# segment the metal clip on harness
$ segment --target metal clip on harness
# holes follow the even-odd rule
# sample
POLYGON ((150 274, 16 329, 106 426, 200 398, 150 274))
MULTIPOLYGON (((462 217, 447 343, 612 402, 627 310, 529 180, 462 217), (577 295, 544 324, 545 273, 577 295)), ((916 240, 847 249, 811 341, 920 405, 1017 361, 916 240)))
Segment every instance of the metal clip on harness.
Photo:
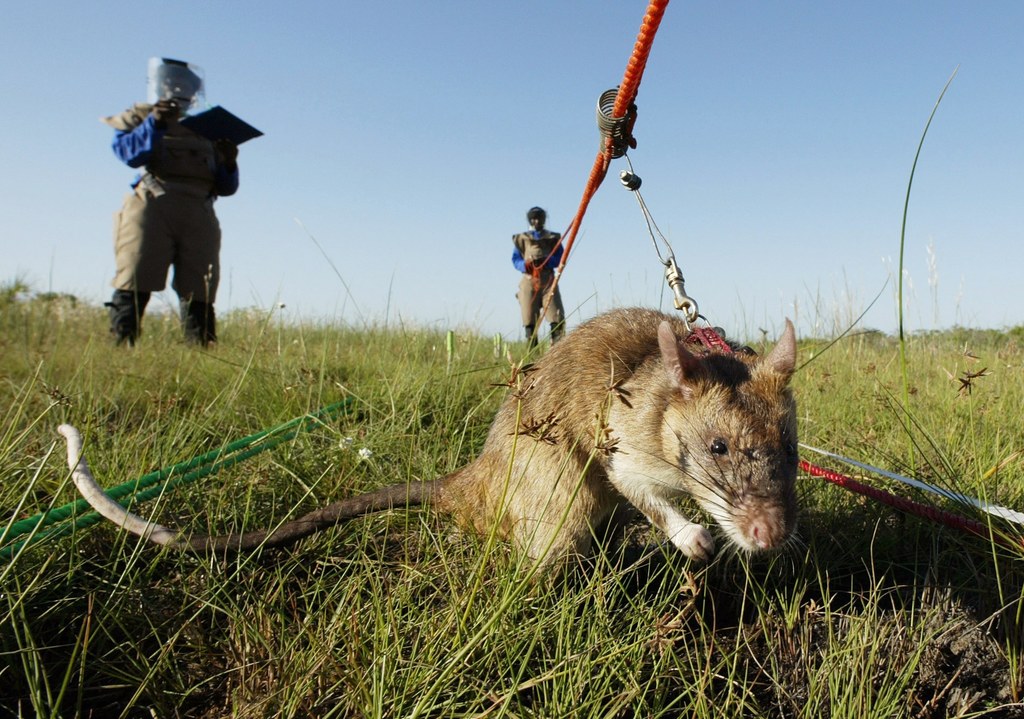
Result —
POLYGON ((696 301, 685 294, 685 282, 676 262, 673 254, 664 263, 666 267, 665 276, 668 284, 673 293, 675 309, 683 312, 687 325, 696 322, 699 315, 698 307, 696 301))
POLYGON ((684 322, 689 330, 691 324, 695 323, 699 316, 698 306, 695 300, 685 294, 685 281, 682 274, 677 265, 671 245, 658 228, 639 191, 642 181, 640 177, 632 172, 632 166, 630 162, 630 171, 624 170, 620 174, 620 180, 624 186, 635 194, 644 216, 654 247, 659 259, 665 267, 665 274, 666 280, 673 293, 675 309, 684 313, 684 322), (667 257, 662 257, 657 240, 659 236, 667 251, 667 257))
MULTIPOLYGON (((684 279, 678 267, 670 244, 657 227, 639 191, 642 182, 641 178, 632 172, 632 165, 630 161, 630 169, 620 172, 620 180, 625 187, 634 193, 643 212, 654 247, 659 259, 665 267, 665 278, 673 294, 675 308, 684 313, 684 320, 688 329, 699 317, 698 306, 694 299, 686 295, 684 279), (658 246, 658 236, 667 249, 667 258, 663 258, 658 246)), ((602 151, 610 149, 612 159, 626 156, 627 150, 636 146, 636 142, 631 133, 632 127, 636 120, 637 110, 635 103, 630 104, 625 116, 619 117, 612 116, 619 89, 613 88, 602 93, 597 104, 597 122, 602 139, 602 151)))

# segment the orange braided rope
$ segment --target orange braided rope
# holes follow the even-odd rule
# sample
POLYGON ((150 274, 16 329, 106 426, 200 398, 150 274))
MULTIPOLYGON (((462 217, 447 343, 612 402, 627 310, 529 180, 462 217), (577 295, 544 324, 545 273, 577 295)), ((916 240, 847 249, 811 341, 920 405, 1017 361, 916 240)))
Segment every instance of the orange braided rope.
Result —
MULTIPOLYGON (((669 0, 650 0, 632 54, 627 64, 623 79, 618 90, 612 112, 613 118, 625 117, 629 108, 635 101, 643 73, 650 53, 654 38, 669 0)), ((589 203, 604 179, 612 158, 612 139, 608 138, 604 149, 598 153, 588 178, 578 210, 563 237, 564 251, 547 296, 540 316, 545 317, 547 310, 547 306, 554 292, 567 261, 589 203)))

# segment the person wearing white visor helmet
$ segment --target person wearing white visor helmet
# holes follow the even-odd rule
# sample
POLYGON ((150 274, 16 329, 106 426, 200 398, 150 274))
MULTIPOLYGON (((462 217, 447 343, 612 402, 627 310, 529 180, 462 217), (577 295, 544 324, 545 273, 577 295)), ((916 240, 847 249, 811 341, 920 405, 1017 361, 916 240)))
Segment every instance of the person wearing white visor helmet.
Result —
POLYGON ((180 122, 187 113, 203 106, 203 71, 193 64, 167 58, 153 58, 149 64, 147 103, 138 103, 121 113, 103 119, 115 132, 112 145, 115 155, 127 165, 141 170, 117 215, 114 236, 116 272, 113 282, 114 292, 110 303, 111 333, 118 344, 134 345, 140 334, 142 316, 152 293, 165 289, 169 269, 173 268, 172 287, 179 297, 185 340, 205 347, 216 341, 214 305, 219 282, 221 231, 214 209, 215 198, 235 194, 239 184, 237 145, 227 140, 212 140, 193 131, 180 122))

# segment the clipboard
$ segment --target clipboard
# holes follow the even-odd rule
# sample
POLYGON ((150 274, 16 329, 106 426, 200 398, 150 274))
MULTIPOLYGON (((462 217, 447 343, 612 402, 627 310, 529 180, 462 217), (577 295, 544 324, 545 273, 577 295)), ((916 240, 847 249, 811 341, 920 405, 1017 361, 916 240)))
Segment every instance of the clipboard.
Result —
POLYGON ((262 136, 263 133, 220 106, 216 106, 203 112, 185 117, 180 120, 181 125, 213 141, 225 139, 239 145, 249 140, 262 136))

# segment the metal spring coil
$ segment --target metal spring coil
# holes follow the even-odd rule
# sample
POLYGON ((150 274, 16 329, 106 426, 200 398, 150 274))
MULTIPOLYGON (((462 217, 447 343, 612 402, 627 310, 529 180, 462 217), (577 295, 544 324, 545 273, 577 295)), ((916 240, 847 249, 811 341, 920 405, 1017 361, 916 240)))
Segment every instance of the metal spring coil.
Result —
POLYGON ((612 158, 619 158, 625 155, 631 139, 628 128, 629 114, 621 117, 611 117, 618 93, 618 87, 606 91, 601 94, 597 103, 596 113, 598 127, 601 134, 601 151, 605 150, 608 138, 611 142, 612 158))

